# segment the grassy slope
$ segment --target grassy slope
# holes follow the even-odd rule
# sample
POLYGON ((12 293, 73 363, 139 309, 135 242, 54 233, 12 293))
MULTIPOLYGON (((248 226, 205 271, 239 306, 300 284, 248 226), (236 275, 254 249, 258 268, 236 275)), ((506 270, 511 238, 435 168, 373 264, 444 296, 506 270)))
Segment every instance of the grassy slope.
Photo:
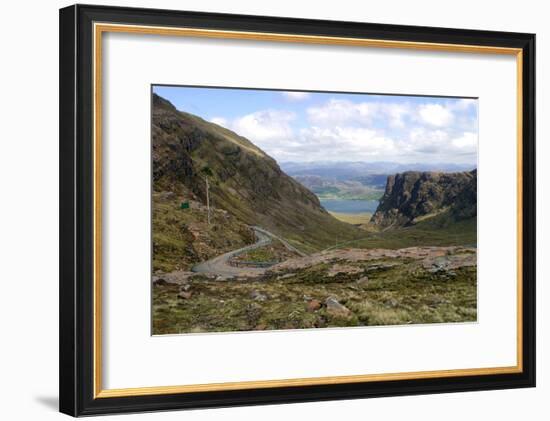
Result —
POLYGON ((342 245, 342 247, 371 248, 381 248, 394 249, 417 246, 447 246, 462 245, 475 246, 477 243, 477 218, 471 218, 451 223, 442 223, 434 217, 433 219, 425 220, 413 226, 391 229, 384 231, 378 231, 371 232, 363 239, 342 245))
MULTIPOLYGON (((355 240, 341 247, 380 248, 396 248, 425 245, 471 245, 476 243, 476 218, 450 224, 441 216, 424 220, 413 226, 384 231, 368 232, 337 220, 319 208, 318 201, 293 180, 282 176, 274 161, 248 141, 232 132, 188 114, 181 113, 194 129, 187 133, 177 129, 167 146, 156 151, 168 172, 175 168, 190 170, 186 165, 193 165, 192 171, 179 173, 177 178, 160 177, 155 183, 156 189, 180 193, 184 182, 196 200, 204 202, 204 179, 200 171, 207 166, 212 170, 210 196, 214 206, 232 213, 214 212, 212 226, 206 225, 206 213, 200 209, 180 210, 176 199, 164 200, 153 197, 153 269, 167 272, 180 269, 187 270, 195 263, 253 242, 251 230, 244 223, 260 225, 284 237, 304 251, 313 252, 339 241, 355 240), (195 142, 188 155, 189 161, 170 160, 181 156, 187 149, 178 149, 179 142, 187 136, 195 142)), ((178 287, 170 284, 153 287, 153 328, 155 334, 188 332, 377 325, 463 321, 476 320, 476 268, 463 268, 452 274, 430 273, 411 261, 397 266, 383 271, 372 271, 367 267, 363 268, 370 281, 366 284, 357 283, 357 278, 362 275, 326 278, 327 267, 321 265, 300 270, 285 279, 269 278, 247 281, 213 282, 198 274, 192 278, 191 299, 177 299, 178 287), (352 311, 351 317, 339 317, 328 313, 325 307, 313 312, 306 309, 305 295, 323 302, 332 295, 352 311), (255 291, 265 295, 263 302, 253 298, 255 291)), ((262 259, 270 256, 259 255, 251 257, 262 259)))
POLYGON ((233 258, 232 261, 259 262, 281 262, 294 257, 299 257, 296 253, 287 249, 280 241, 274 240, 271 243, 265 246, 250 250, 233 258))
POLYGON ((476 284, 476 267, 465 267, 453 271, 432 273, 426 270, 416 261, 386 258, 369 262, 359 262, 352 264, 361 268, 361 272, 327 277, 328 264, 320 264, 290 273, 284 278, 274 275, 253 281, 239 281, 223 282, 209 281, 198 275, 190 282, 192 298, 184 300, 177 298, 179 287, 174 285, 155 286, 153 292, 153 334, 310 328, 321 327, 364 326, 475 321, 477 317, 476 284), (313 311, 307 308, 308 300, 315 299, 323 304, 328 297, 334 297, 350 310, 350 315, 345 317, 329 313, 325 306, 313 311), (360 284, 357 280, 368 275, 368 282, 360 284), (259 294, 263 296, 262 300, 255 299, 259 294))
POLYGON ((215 210, 211 211, 211 225, 207 224, 207 212, 203 209, 180 209, 177 200, 163 200, 154 195, 153 203, 153 272, 170 272, 176 270, 190 270, 193 265, 228 251, 245 246, 254 242, 254 234, 249 228, 230 215, 215 210))
POLYGON ((211 200, 217 206, 230 212, 242 221, 252 225, 258 225, 283 237, 303 252, 313 252, 321 250, 333 242, 335 236, 348 239, 360 238, 361 234, 357 228, 338 220, 322 209, 312 194, 310 199, 304 193, 304 188, 289 177, 278 175, 275 169, 267 165, 265 157, 255 154, 245 154, 230 150, 226 145, 217 143, 210 147, 206 145, 192 154, 197 167, 209 166, 214 168, 214 175, 210 178, 211 186, 211 200), (230 178, 220 174, 224 164, 227 168, 240 168, 230 178))
POLYGON ((154 181, 156 190, 174 191, 183 186, 204 202, 206 194, 204 186, 204 170, 208 169, 210 185, 210 199, 214 206, 229 212, 239 220, 249 225, 258 225, 283 237, 305 253, 320 250, 333 242, 334 237, 349 239, 359 238, 362 234, 359 229, 334 218, 321 207, 316 196, 282 171, 275 161, 248 140, 229 130, 190 114, 176 111, 170 104, 156 97, 153 110, 154 181))

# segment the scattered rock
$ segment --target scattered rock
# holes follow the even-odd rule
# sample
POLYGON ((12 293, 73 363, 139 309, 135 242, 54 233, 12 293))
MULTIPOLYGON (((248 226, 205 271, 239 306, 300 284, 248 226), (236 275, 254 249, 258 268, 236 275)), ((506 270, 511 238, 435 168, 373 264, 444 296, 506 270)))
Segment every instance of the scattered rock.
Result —
POLYGON ((159 199, 164 200, 169 200, 173 199, 175 195, 174 192, 170 191, 163 191, 155 194, 159 199))
POLYGON ((430 256, 424 259, 422 263, 424 268, 431 273, 435 273, 439 271, 452 271, 461 267, 475 266, 477 263, 477 257, 476 253, 468 252, 466 250, 459 250, 456 254, 441 256, 430 256))
POLYGON ((390 299, 385 301, 384 304, 385 306, 394 308, 398 306, 399 305, 398 301, 392 298, 390 299))
POLYGON ((450 303, 450 301, 441 296, 437 295, 433 295, 433 296, 427 298, 428 305, 431 307, 436 307, 442 304, 446 304, 450 303))
POLYGON ((156 277, 153 277, 153 285, 156 286, 162 286, 167 284, 168 283, 165 279, 156 277))
MULTIPOLYGON (((345 261, 350 263, 361 262, 383 259, 410 259, 421 260, 426 269, 430 268, 436 258, 444 256, 449 260, 449 270, 465 266, 476 266, 476 248, 455 246, 445 247, 425 246, 423 247, 410 247, 396 250, 392 249, 341 249, 325 251, 304 257, 292 258, 271 267, 269 272, 277 274, 294 276, 287 272, 302 269, 325 263, 331 264, 332 268, 330 271, 335 275, 340 272, 346 273, 357 273, 363 270, 355 266, 332 262, 337 261, 345 261), (353 268, 351 272, 349 272, 349 268, 353 268)), ((390 269, 390 263, 373 262, 377 270, 390 269)))
POLYGON ((330 297, 326 299, 325 303, 327 308, 327 312, 332 315, 334 316, 343 317, 348 317, 351 315, 351 311, 337 300, 333 297, 330 297))
POLYGON ((383 264, 372 265, 366 268, 367 273, 368 272, 383 271, 388 270, 394 267, 400 265, 397 263, 381 263, 383 264))
POLYGON ((352 274, 359 273, 363 271, 363 269, 359 267, 348 265, 338 264, 334 264, 333 266, 328 269, 327 276, 329 277, 333 277, 341 273, 346 274, 352 274))
POLYGON ((366 286, 369 282, 369 278, 366 276, 364 276, 360 278, 355 282, 359 285, 362 286, 366 286))
POLYGON ((292 277, 296 274, 292 273, 288 273, 277 277, 276 279, 279 280, 287 279, 292 277))
POLYGON ((316 311, 318 310, 322 307, 322 303, 320 301, 313 299, 307 303, 307 310, 310 311, 316 311))
POLYGON ((191 276, 196 275, 194 272, 182 271, 176 271, 167 273, 160 275, 156 275, 152 277, 153 284, 159 285, 172 284, 181 285, 187 283, 191 276))
POLYGON ((185 291, 180 291, 180 292, 177 297, 179 298, 177 299, 182 299, 186 300, 191 298, 193 294, 191 293, 193 292, 185 291))
POLYGON ((250 295, 252 299, 256 300, 257 301, 262 301, 260 302, 266 301, 268 297, 264 294, 256 290, 253 290, 250 295))
POLYGON ((180 292, 185 292, 190 291, 191 287, 192 287, 191 284, 184 284, 180 286, 180 292))

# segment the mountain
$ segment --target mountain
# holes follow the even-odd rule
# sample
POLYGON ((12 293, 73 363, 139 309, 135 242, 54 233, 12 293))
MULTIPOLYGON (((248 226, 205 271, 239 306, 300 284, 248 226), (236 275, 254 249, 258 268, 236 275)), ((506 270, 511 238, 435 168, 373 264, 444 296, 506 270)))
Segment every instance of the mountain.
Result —
POLYGON ((442 224, 446 224, 475 217, 477 213, 477 170, 451 173, 409 171, 389 176, 387 180, 385 192, 373 217, 370 222, 383 227, 393 227, 413 225, 421 221, 433 218, 442 224))
POLYGON ((336 220, 321 206, 317 197, 313 193, 282 171, 276 161, 247 139, 229 130, 191 114, 177 110, 170 102, 155 94, 153 98, 153 157, 153 188, 155 192, 169 191, 183 199, 187 198, 206 204, 206 181, 208 177, 210 206, 223 210, 247 225, 257 225, 283 237, 303 251, 319 250, 334 244, 336 237, 341 241, 359 237, 361 233, 356 227, 336 220))
POLYGON ((362 182, 366 185, 374 185, 379 184, 380 180, 385 183, 387 175, 408 171, 453 172, 472 170, 475 166, 465 164, 445 163, 418 163, 404 164, 393 162, 339 162, 324 161, 320 162, 285 162, 281 163, 282 169, 289 175, 293 177, 298 176, 317 176, 330 179, 345 180, 357 180, 362 182))
MULTIPOLYGON (((350 180, 340 180, 333 178, 329 178, 313 175, 305 175, 301 176, 294 176, 293 178, 317 195, 321 199, 337 199, 360 200, 378 200, 383 194, 383 186, 368 183, 373 179, 369 179, 364 182, 356 179, 350 180)), ((384 185, 387 177, 383 175, 384 185)))
POLYGON ((376 200, 382 196, 389 175, 409 171, 436 172, 455 172, 471 170, 472 165, 448 163, 420 163, 404 164, 393 162, 337 162, 324 161, 320 162, 287 162, 281 163, 282 170, 322 198, 359 199, 376 200))

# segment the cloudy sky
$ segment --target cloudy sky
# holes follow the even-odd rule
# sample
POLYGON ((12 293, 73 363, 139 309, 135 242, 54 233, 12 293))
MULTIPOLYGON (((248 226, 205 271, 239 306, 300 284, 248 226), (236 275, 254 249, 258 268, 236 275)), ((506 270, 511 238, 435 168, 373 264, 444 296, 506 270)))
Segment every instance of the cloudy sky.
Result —
POLYGON ((314 93, 256 90, 154 86, 154 91, 174 104, 177 109, 191 113, 230 129, 247 138, 280 162, 347 161, 386 161, 402 163, 450 163, 475 165, 477 160, 478 122, 478 109, 477 100, 471 99, 360 94, 314 93))

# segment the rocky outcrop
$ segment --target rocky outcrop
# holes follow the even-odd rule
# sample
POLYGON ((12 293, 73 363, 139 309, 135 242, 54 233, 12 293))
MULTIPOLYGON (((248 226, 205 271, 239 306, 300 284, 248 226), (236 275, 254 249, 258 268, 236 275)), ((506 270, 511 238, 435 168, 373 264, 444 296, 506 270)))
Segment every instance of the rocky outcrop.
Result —
POLYGON ((371 222, 382 227, 391 227, 411 225, 427 218, 444 214, 447 221, 455 221, 473 217, 477 215, 477 170, 466 172, 449 173, 431 172, 417 172, 411 171, 389 176, 387 180, 385 192, 376 211, 372 217, 371 222))

